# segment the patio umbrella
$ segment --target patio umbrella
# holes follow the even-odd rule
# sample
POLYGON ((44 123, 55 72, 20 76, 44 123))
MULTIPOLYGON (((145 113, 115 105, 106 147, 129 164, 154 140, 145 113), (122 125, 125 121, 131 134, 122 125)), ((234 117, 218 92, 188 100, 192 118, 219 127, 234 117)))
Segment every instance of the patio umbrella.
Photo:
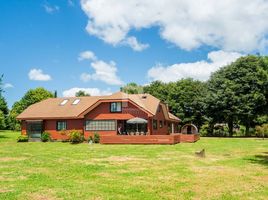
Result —
POLYGON ((142 118, 137 117, 127 120, 127 123, 130 124, 136 124, 137 128, 137 133, 138 131, 138 124, 147 124, 147 120, 146 120, 142 118))

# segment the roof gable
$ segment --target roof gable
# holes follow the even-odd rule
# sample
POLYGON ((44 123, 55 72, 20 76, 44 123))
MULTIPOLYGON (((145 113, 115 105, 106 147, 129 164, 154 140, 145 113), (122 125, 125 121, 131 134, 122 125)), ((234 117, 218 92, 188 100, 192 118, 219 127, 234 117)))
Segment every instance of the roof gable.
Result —
MULTIPOLYGON (((142 109, 146 111, 152 115, 155 115, 160 104, 160 100, 149 94, 127 94, 122 92, 118 92, 111 95, 105 96, 97 96, 77 97, 55 98, 50 98, 30 106, 26 109, 19 115, 18 115, 17 119, 59 119, 80 118, 84 118, 84 115, 91 111, 91 110, 97 106, 102 102, 109 101, 122 101, 124 100, 132 102, 142 109), (63 105, 60 104, 65 100, 69 100, 63 105), (74 105, 73 102, 77 100, 79 99, 78 103, 74 105)), ((172 120, 180 120, 173 115, 168 114, 167 109, 164 109, 165 115, 168 118, 172 120)))

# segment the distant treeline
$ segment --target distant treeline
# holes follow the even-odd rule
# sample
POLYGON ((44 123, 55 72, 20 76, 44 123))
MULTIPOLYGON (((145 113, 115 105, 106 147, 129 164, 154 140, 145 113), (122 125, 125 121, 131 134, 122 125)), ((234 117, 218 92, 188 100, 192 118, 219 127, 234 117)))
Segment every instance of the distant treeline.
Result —
POLYGON ((163 83, 159 81, 155 81, 146 86, 141 86, 134 83, 130 83, 120 89, 127 93, 149 93, 168 104, 170 111, 182 119, 182 124, 193 123, 198 127, 202 135, 211 136, 233 136, 235 134, 241 136, 253 136, 256 134, 265 134, 268 136, 267 128, 268 118, 268 57, 250 55, 243 57, 228 65, 221 68, 210 76, 209 80, 204 82, 191 79, 183 79, 176 82, 163 83), (257 132, 254 130, 257 125, 257 132))
MULTIPOLYGON (((130 83, 122 87, 121 91, 131 94, 142 93, 147 93, 151 94, 167 104, 170 111, 182 120, 182 125, 188 123, 194 123, 199 129, 201 134, 205 136, 231 136, 235 135, 242 136, 268 136, 268 57, 249 55, 238 59, 234 62, 222 67, 217 71, 212 74, 208 80, 204 82, 188 78, 179 80, 175 82, 164 83, 160 81, 155 81, 146 86, 142 86, 135 83, 130 83)), ((0 79, 0 129, 5 129, 20 130, 20 123, 14 118, 30 105, 44 99, 52 97, 57 95, 42 88, 38 88, 30 90, 26 93, 20 101, 15 102, 10 111, 2 94, 3 92, 2 82, 3 76, 0 79)), ((76 96, 88 96, 83 91, 79 91, 76 96)))

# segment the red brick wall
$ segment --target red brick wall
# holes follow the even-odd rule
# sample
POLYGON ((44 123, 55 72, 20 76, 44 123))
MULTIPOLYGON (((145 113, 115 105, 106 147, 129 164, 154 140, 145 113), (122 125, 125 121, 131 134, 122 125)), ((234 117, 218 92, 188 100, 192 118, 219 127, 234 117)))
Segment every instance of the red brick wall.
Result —
POLYGON ((103 103, 102 103, 87 114, 85 115, 85 119, 92 119, 96 120, 105 119, 117 119, 119 118, 124 119, 129 119, 134 117, 138 117, 147 119, 148 117, 147 113, 141 110, 131 103, 127 102, 123 103, 122 112, 118 113, 111 113, 110 110, 110 103, 106 102, 105 102, 103 103), (125 104, 125 108, 124 106, 125 104))
POLYGON ((27 129, 26 122, 27 121, 23 120, 21 122, 21 133, 22 135, 26 135, 27 133, 27 129))
POLYGON ((67 130, 74 130, 72 129, 78 130, 82 132, 83 132, 84 122, 84 120, 82 119, 75 119, 71 120, 45 120, 44 123, 44 131, 50 132, 52 140, 53 139, 65 139, 69 138, 67 136, 62 134, 64 132, 62 131, 57 131, 56 129, 56 125, 57 121, 66 121, 67 123, 67 130))
MULTIPOLYGON (((125 120, 130 119, 134 117, 138 117, 147 119, 148 117, 147 113, 141 110, 131 103, 127 102, 128 103, 123 103, 122 110, 122 112, 118 113, 111 113, 110 110, 110 104, 109 102, 105 102, 103 103, 102 103, 87 114, 85 116, 85 120, 89 119, 94 120, 98 120, 117 119, 121 119, 125 120)), ((117 135, 117 130, 114 131, 84 131, 85 137, 86 138, 90 137, 88 136, 93 136, 95 132, 99 133, 101 135, 117 135)))
POLYGON ((153 121, 151 121, 152 125, 152 135, 164 135, 168 134, 168 122, 167 120, 165 124, 164 121, 165 123, 165 118, 162 107, 161 105, 160 108, 157 112, 156 115, 151 119, 153 120, 157 120, 157 129, 153 129, 153 121), (160 126, 160 122, 161 120, 163 125, 161 129, 160 126))

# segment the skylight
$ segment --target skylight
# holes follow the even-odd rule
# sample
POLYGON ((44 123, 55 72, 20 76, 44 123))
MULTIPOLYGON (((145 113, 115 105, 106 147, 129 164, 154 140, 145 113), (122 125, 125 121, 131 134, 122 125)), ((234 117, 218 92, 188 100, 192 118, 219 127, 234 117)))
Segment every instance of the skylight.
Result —
POLYGON ((80 99, 75 99, 72 104, 73 105, 77 105, 80 101, 80 99))
POLYGON ((68 99, 65 99, 59 104, 63 106, 64 105, 68 102, 68 99))

